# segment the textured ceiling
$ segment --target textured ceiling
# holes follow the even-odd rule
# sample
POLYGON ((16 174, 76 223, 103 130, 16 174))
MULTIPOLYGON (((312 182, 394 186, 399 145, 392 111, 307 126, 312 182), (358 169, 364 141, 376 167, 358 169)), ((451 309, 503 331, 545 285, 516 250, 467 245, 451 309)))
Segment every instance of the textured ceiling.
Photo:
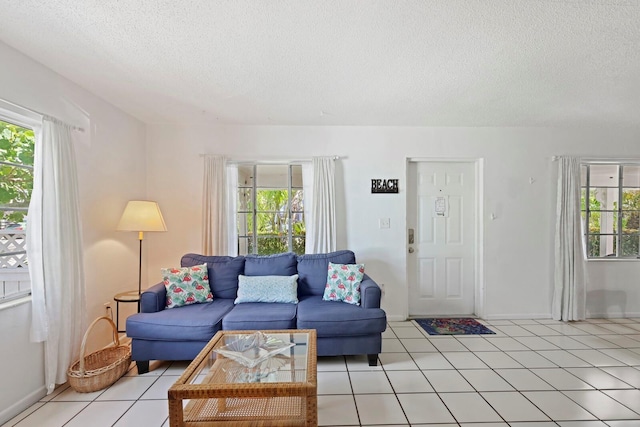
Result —
POLYGON ((416 0, 412 1, 316 0, 251 1, 247 0, 1 0, 0 5, 0 40, 19 50, 145 122, 192 122, 287 125, 509 126, 640 125, 640 0, 416 0))

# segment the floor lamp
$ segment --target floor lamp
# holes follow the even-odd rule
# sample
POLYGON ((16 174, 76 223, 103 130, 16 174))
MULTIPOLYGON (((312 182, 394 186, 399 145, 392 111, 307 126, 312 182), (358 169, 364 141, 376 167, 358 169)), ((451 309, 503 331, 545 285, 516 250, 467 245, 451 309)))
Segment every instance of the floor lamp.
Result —
POLYGON ((139 234, 139 285, 138 294, 141 295, 142 253, 142 243, 145 231, 167 231, 159 206, 156 202, 150 201, 140 201, 137 200, 128 202, 117 227, 117 231, 137 231, 139 234))

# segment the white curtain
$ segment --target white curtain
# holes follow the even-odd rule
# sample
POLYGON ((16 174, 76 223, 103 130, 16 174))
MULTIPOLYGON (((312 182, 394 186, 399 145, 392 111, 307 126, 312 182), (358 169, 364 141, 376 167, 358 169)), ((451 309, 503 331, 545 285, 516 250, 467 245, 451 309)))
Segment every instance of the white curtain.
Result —
POLYGON ((312 210, 313 190, 313 166, 312 162, 308 162, 301 165, 302 169, 303 194, 304 200, 303 207, 306 233, 305 244, 305 253, 311 254, 313 251, 314 241, 312 237, 314 232, 313 229, 312 210))
POLYGON ((47 390, 50 394, 56 385, 66 382, 66 370, 79 354, 80 344, 86 328, 86 311, 82 245, 77 176, 74 150, 72 144, 71 127, 52 118, 44 117, 41 132, 37 132, 34 165, 34 183, 28 214, 27 239, 27 253, 32 291, 32 312, 31 341, 44 342, 45 356, 45 378, 47 390))
POLYGON ((556 217, 554 294, 553 298, 552 313, 554 319, 568 321, 581 320, 585 318, 586 304, 586 282, 585 263, 586 257, 584 251, 581 212, 580 175, 580 161, 577 157, 559 157, 556 217))
POLYGON ((308 168, 303 165, 303 188, 306 207, 310 204, 310 212, 305 207, 306 240, 305 247, 305 253, 324 253, 336 250, 335 177, 335 161, 333 157, 313 157, 312 161, 312 175, 308 168), (305 182, 312 176, 312 183, 305 182), (312 189, 308 193, 308 188, 312 189))
POLYGON ((238 256, 238 238, 237 215, 237 200, 238 178, 238 168, 237 164, 228 164, 226 168, 227 186, 226 190, 227 206, 227 249, 226 254, 230 256, 238 256))
POLYGON ((205 159, 203 193, 203 255, 237 255, 237 234, 235 222, 236 208, 236 192, 238 177, 237 166, 229 164, 224 156, 206 155, 205 159))

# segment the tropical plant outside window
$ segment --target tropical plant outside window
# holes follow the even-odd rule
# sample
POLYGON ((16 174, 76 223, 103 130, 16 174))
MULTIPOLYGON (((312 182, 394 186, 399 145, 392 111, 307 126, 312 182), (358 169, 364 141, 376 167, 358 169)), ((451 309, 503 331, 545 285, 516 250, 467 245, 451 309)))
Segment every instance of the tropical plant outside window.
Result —
POLYGON ((582 203, 582 217, 585 222, 585 229, 588 258, 638 258, 640 254, 640 165, 636 164, 589 163, 581 165, 582 203))
POLYGON ((26 229, 27 213, 33 185, 33 162, 35 139, 33 130, 0 120, 0 285, 0 302, 6 301, 24 296, 29 295, 31 290, 27 267, 26 250, 26 229))
POLYGON ((290 251, 300 254, 305 252, 305 238, 306 232, 303 209, 302 167, 297 165, 240 164, 238 170, 238 198, 237 202, 238 210, 237 216, 238 232, 238 253, 266 255, 290 251))

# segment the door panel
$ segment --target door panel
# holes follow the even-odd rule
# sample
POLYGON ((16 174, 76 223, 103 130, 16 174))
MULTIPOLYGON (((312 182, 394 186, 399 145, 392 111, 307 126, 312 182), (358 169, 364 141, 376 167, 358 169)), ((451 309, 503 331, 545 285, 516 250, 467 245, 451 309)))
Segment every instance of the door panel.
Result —
POLYGON ((475 164, 471 162, 410 162, 408 177, 408 227, 414 229, 415 244, 408 246, 415 251, 408 254, 409 304, 409 315, 414 316, 453 315, 473 315, 475 302, 476 204, 475 164))
POLYGON ((445 219, 446 230, 445 231, 446 245, 463 245, 463 240, 462 234, 465 225, 462 222, 464 218, 463 213, 463 202, 461 196, 449 196, 448 201, 449 217, 445 219))
POLYGON ((462 287, 462 277, 461 273, 463 264, 463 260, 460 258, 445 258, 446 274, 446 298, 462 297, 464 294, 462 287))
POLYGON ((435 264, 434 259, 426 258, 421 258, 419 261, 419 270, 418 275, 420 279, 419 284, 419 288, 420 292, 419 297, 422 298, 433 298, 435 295, 435 270, 434 266, 435 264))

